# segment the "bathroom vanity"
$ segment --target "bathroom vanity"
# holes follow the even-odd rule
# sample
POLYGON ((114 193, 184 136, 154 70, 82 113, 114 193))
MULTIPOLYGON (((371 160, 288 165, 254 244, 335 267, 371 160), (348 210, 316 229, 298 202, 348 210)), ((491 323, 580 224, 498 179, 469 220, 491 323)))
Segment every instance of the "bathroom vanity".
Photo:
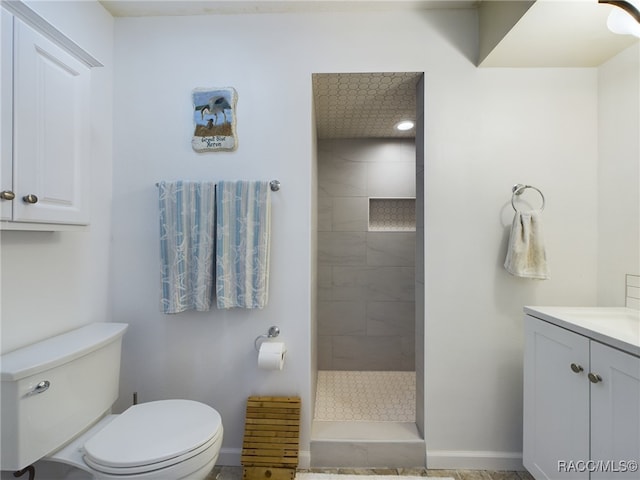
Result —
POLYGON ((640 312, 629 308, 525 307, 523 465, 537 479, 639 479, 638 463, 640 459, 640 312))

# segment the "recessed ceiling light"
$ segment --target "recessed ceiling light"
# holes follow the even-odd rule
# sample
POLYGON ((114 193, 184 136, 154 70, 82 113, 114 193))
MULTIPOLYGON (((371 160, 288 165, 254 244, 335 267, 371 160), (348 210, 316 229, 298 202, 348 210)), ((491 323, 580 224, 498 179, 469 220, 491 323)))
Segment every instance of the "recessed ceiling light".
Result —
POLYGON ((407 120, 406 121, 402 121, 396 124, 395 127, 397 130, 404 131, 411 130, 415 125, 413 121, 407 120))

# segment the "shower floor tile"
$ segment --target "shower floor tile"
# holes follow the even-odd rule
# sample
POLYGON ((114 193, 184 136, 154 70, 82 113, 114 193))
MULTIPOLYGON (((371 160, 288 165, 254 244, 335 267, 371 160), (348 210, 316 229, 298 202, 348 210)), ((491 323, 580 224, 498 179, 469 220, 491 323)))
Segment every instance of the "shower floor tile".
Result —
POLYGON ((415 422, 415 372, 365 371, 319 371, 318 375, 314 421, 350 421, 373 422, 415 422))

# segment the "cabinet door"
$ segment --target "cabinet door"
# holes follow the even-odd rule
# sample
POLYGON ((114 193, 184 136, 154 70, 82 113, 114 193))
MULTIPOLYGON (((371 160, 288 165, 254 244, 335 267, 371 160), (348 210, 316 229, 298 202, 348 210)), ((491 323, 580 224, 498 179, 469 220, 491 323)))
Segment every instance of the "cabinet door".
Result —
POLYGON ((601 380, 591 385, 591 455, 593 470, 591 479, 627 478, 636 480, 640 477, 640 473, 634 469, 640 461, 640 358, 633 356, 593 341, 591 347, 591 373, 599 375, 601 380), (630 465, 631 469, 626 468, 630 465))
POLYGON ((589 479, 589 473, 576 465, 589 459, 589 383, 587 376, 589 365, 589 339, 526 315, 525 320, 524 384, 523 464, 536 479, 589 479), (579 372, 572 371, 572 363, 575 369, 579 372))
MULTIPOLYGON (((13 192, 12 173, 12 124, 13 80, 12 76, 13 42, 13 16, 7 12, 4 8, 0 8, 0 75, 0 156, 0 191, 13 192)), ((10 220, 12 216, 12 200, 0 199, 0 220, 10 220)))
POLYGON ((19 20, 14 20, 14 114, 13 181, 16 198, 13 202, 13 221, 77 224, 88 224, 88 176, 86 170, 89 160, 90 68, 76 58, 19 20), (33 195, 38 198, 36 203, 27 203, 22 197, 33 195))

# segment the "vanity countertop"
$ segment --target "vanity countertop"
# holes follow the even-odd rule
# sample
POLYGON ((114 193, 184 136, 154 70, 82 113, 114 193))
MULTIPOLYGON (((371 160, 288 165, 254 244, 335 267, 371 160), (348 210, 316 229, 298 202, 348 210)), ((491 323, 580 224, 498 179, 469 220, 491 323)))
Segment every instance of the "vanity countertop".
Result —
POLYGON ((568 307, 546 306, 525 306, 523 310, 526 314, 569 330, 636 356, 640 356, 640 311, 634 309, 622 307, 568 307))

